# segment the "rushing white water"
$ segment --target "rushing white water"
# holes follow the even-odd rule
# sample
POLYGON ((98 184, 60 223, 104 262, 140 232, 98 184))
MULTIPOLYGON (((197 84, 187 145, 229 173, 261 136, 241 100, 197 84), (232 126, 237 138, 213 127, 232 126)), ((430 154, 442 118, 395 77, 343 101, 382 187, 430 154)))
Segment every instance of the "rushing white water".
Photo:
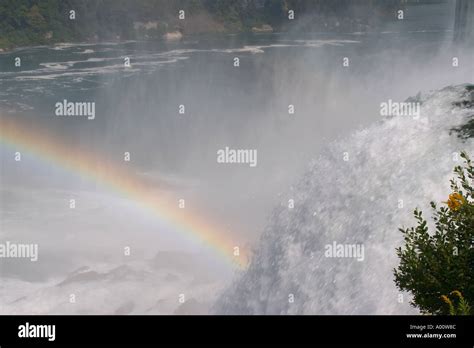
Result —
POLYGON ((454 166, 461 164, 455 153, 465 150, 474 158, 473 138, 462 140, 452 129, 466 123, 474 114, 472 107, 459 107, 454 103, 465 100, 472 100, 472 94, 463 86, 457 86, 417 96, 416 100, 421 101, 421 116, 417 119, 405 116, 392 117, 354 134, 350 138, 328 145, 314 161, 300 182, 286 195, 281 197, 281 205, 275 209, 256 249, 251 266, 221 296, 214 309, 217 313, 234 314, 401 314, 414 312, 407 295, 401 304, 393 278, 393 269, 397 264, 395 249, 403 242, 398 227, 415 225, 412 212, 415 207, 421 208, 426 216, 430 216, 429 201, 444 201, 449 193, 449 180, 454 166), (364 246, 364 261, 353 258, 325 258, 325 246, 334 242, 341 244, 360 244, 364 246), (288 199, 294 199, 294 209, 288 209, 288 199))

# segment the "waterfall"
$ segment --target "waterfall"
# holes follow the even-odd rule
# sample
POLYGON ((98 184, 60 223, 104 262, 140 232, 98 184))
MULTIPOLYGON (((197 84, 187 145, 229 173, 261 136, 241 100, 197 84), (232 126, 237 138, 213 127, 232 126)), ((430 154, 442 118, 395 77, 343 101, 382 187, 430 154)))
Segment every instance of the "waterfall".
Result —
POLYGON ((466 124, 473 115, 471 88, 463 85, 446 88, 408 99, 421 103, 420 117, 394 116, 355 133, 351 137, 329 144, 314 161, 305 175, 274 211, 257 247, 250 266, 220 297, 214 308, 216 313, 231 314, 408 314, 416 311, 409 304, 409 294, 400 294, 394 283, 393 270, 399 263, 394 249, 403 243, 400 227, 414 226, 413 209, 418 206, 430 220, 429 201, 443 202, 450 192, 449 183, 454 166, 461 164, 456 154, 463 150, 474 158, 474 138, 462 139, 454 129, 466 124), (334 245, 349 245, 364 246, 362 254, 336 258, 326 252, 334 245), (294 199, 294 208, 289 209, 287 199, 294 199))

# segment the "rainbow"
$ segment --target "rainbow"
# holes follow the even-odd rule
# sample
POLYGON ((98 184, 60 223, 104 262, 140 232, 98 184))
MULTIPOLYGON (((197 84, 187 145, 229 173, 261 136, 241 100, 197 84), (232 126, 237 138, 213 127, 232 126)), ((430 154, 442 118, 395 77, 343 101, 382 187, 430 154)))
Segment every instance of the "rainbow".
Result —
POLYGON ((149 181, 138 175, 125 165, 120 165, 105 161, 89 151, 65 145, 67 142, 59 136, 46 131, 33 123, 21 122, 17 117, 14 119, 0 116, 0 143, 21 152, 26 152, 42 162, 52 166, 61 168, 92 181, 116 193, 124 196, 163 221, 168 223, 178 232, 184 234, 186 238, 203 243, 216 253, 224 261, 240 268, 246 267, 248 262, 246 254, 241 246, 226 233, 226 228, 210 223, 197 214, 189 212, 189 209, 179 209, 177 201, 175 207, 159 197, 160 196, 149 181), (234 250, 235 246, 239 246, 239 256, 234 256, 234 250))

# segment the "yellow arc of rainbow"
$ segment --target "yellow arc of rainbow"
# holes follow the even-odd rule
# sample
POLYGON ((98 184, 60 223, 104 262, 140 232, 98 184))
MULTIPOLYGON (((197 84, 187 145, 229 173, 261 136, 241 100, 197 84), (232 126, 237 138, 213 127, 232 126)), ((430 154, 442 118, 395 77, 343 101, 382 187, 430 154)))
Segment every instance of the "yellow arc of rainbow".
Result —
POLYGON ((160 218, 169 223, 183 233, 187 234, 189 238, 200 240, 208 246, 227 262, 240 268, 247 267, 248 260, 243 248, 239 247, 239 256, 234 256, 234 248, 237 246, 226 233, 226 228, 208 222, 196 214, 185 213, 185 209, 179 209, 177 205, 173 206, 161 199, 145 180, 128 169, 109 162, 105 162, 96 155, 85 151, 72 148, 61 143, 53 141, 53 136, 33 124, 28 125, 12 118, 0 117, 0 142, 11 147, 24 151, 43 161, 57 166, 98 183, 98 184, 123 195, 160 218))

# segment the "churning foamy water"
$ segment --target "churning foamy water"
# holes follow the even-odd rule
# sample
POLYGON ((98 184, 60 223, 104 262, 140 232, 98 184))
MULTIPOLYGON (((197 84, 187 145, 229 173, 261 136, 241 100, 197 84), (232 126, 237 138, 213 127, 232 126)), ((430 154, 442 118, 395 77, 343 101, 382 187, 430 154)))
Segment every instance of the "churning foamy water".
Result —
POLYGON ((354 134, 347 139, 328 145, 313 162, 305 175, 291 191, 281 197, 281 205, 275 209, 257 247, 250 267, 222 295, 215 307, 216 313, 237 314, 406 314, 414 312, 406 295, 402 302, 393 280, 393 269, 397 264, 395 248, 402 244, 402 236, 397 228, 416 224, 411 214, 415 207, 421 208, 427 217, 430 213, 429 201, 444 201, 450 191, 449 180, 453 175, 453 167, 460 164, 459 152, 464 150, 474 157, 474 143, 472 138, 463 140, 453 130, 473 117, 474 109, 458 107, 458 102, 472 100, 471 92, 464 86, 455 86, 421 95, 411 101, 422 103, 420 118, 401 116, 390 118, 354 134), (342 254, 338 257, 328 257, 327 247, 335 242, 341 245, 364 245, 364 260, 342 254))

